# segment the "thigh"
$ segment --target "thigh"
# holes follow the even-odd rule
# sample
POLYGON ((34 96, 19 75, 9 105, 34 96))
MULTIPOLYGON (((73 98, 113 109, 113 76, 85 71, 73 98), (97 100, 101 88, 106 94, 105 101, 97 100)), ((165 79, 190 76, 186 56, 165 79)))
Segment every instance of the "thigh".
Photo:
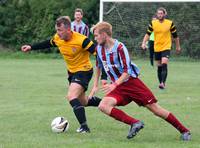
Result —
POLYGON ((127 92, 127 96, 129 96, 129 98, 140 106, 144 106, 148 104, 151 104, 157 102, 156 98, 155 97, 148 87, 138 78, 130 78, 128 82, 124 84, 126 85, 125 87, 127 92))
POLYGON ((106 97, 110 97, 115 99, 116 101, 116 105, 119 106, 124 106, 128 104, 132 101, 127 93, 126 87, 122 86, 124 85, 119 85, 119 86, 108 94, 107 93, 106 97))
POLYGON ((70 83, 68 90, 68 95, 67 96, 69 97, 67 97, 69 101, 75 98, 79 98, 84 92, 84 89, 80 84, 76 83, 72 83, 74 82, 70 83))
POLYGON ((170 50, 166 50, 162 52, 161 55, 161 63, 163 64, 167 64, 170 56, 170 50))
POLYGON ((161 52, 156 52, 154 53, 155 57, 156 62, 157 61, 161 61, 161 52))

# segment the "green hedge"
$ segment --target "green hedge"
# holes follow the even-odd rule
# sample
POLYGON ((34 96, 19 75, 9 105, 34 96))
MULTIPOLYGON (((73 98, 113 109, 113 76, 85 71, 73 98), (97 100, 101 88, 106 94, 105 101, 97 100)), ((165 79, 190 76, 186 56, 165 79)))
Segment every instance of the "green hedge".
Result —
POLYGON ((69 15, 73 19, 74 10, 78 7, 83 9, 84 13, 84 21, 90 26, 98 21, 99 5, 99 0, 61 0, 57 1, 51 0, 2 0, 0 3, 0 43, 4 46, 18 50, 21 45, 27 43, 32 43, 49 38, 55 33, 54 27, 56 18, 63 15, 69 15))

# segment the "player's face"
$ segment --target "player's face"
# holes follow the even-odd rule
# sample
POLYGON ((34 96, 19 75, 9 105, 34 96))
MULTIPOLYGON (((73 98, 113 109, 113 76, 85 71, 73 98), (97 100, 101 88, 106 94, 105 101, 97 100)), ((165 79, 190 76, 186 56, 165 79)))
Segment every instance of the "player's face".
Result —
POLYGON ((66 40, 66 41, 70 39, 71 35, 70 37, 71 31, 71 29, 69 28, 65 28, 64 24, 62 24, 59 26, 54 27, 56 28, 56 31, 58 35, 62 40, 66 40))
POLYGON ((98 30, 99 29, 95 29, 94 31, 94 35, 95 39, 99 45, 100 43, 101 46, 105 45, 106 41, 104 33, 102 33, 100 34, 98 30))
POLYGON ((83 16, 82 16, 81 12, 75 12, 74 17, 77 22, 81 21, 83 16))
POLYGON ((162 20, 164 19, 165 15, 163 11, 159 10, 158 12, 157 10, 157 19, 162 20))

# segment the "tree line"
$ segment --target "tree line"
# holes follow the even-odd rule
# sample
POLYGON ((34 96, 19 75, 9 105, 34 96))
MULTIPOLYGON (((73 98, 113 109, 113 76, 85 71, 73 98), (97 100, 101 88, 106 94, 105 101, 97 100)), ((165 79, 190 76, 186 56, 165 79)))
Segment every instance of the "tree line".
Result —
POLYGON ((74 13, 75 8, 82 8, 84 13, 84 19, 83 17, 84 22, 90 26, 98 21, 99 5, 99 0, 61 0, 57 1, 51 0, 1 0, 0 3, 0 44, 6 47, 13 48, 11 49, 19 50, 21 45, 25 43, 32 43, 37 42, 41 40, 47 39, 52 36, 55 32, 55 20, 60 16, 64 16, 68 15, 73 21, 74 13))

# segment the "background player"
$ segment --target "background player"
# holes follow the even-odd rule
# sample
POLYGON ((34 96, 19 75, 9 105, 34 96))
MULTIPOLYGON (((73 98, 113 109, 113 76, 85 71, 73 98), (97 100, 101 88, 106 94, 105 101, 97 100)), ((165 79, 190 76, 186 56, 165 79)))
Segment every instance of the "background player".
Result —
POLYGON ((149 25, 146 35, 144 37, 141 48, 142 47, 144 50, 146 47, 146 41, 148 41, 151 33, 154 32, 154 45, 155 59, 157 62, 157 74, 159 82, 160 83, 159 86, 160 89, 164 89, 167 77, 168 71, 168 64, 170 53, 172 43, 171 34, 175 40, 176 44, 176 49, 177 53, 180 53, 181 49, 180 47, 179 38, 177 34, 176 28, 174 24, 171 20, 167 19, 165 19, 166 15, 166 10, 162 7, 157 10, 157 18, 156 20, 152 20, 150 24, 149 25))
POLYGON ((82 20, 83 16, 83 12, 82 9, 78 8, 76 9, 75 10, 74 15, 74 19, 75 19, 71 24, 71 28, 72 30, 80 33, 88 37, 89 37, 89 28, 82 20))

